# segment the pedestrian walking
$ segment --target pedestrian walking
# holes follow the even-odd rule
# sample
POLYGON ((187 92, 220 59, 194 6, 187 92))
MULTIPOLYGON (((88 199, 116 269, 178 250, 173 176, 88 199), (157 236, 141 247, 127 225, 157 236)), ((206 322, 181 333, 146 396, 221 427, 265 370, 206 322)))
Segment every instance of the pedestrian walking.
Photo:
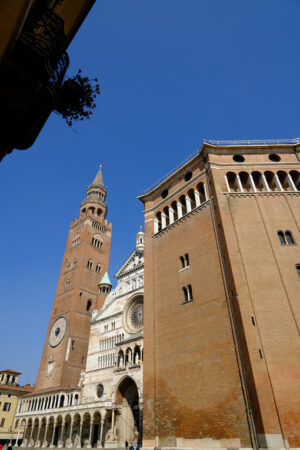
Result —
MULTIPOLYGON (((129 446, 127 439, 125 442, 125 449, 128 450, 128 446, 129 446)), ((1 450, 1 449, 0 448, 0 450, 1 450)))

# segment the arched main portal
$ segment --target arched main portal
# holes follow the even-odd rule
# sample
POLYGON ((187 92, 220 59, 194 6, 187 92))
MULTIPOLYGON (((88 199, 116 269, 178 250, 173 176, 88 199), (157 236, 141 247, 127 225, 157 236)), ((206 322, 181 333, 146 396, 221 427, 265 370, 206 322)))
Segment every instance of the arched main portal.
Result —
POLYGON ((116 392, 115 401, 117 407, 118 413, 116 416, 116 432, 118 440, 123 446, 126 440, 129 444, 133 443, 140 443, 142 438, 141 433, 141 422, 139 404, 139 396, 137 386, 134 380, 127 375, 120 383, 116 392))

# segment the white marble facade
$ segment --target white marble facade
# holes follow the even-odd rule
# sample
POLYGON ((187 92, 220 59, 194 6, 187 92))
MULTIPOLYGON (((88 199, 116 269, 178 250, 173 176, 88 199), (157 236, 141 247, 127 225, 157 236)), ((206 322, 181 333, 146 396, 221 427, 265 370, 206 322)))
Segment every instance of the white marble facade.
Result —
POLYGON ((144 234, 141 230, 136 237, 136 248, 130 256, 121 267, 115 276, 118 282, 116 287, 107 296, 100 312, 93 311, 86 369, 83 380, 81 401, 82 405, 97 403, 108 418, 109 425, 104 426, 103 440, 111 446, 124 446, 125 439, 129 442, 137 442, 141 437, 139 432, 140 428, 142 411, 143 341, 143 301, 144 269, 144 234))

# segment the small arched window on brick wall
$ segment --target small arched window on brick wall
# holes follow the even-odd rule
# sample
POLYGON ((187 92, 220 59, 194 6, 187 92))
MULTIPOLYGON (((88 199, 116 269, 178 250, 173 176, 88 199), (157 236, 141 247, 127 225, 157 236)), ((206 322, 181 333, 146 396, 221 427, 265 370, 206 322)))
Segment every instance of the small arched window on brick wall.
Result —
POLYGON ((289 172, 289 174, 296 189, 298 192, 300 189, 300 175, 298 171, 293 170, 289 172))
POLYGON ((92 246, 94 246, 96 248, 101 249, 103 244, 101 240, 99 238, 95 237, 93 237, 92 240, 92 246))
POLYGON ((183 287, 182 289, 184 296, 184 301, 183 303, 191 302, 193 301, 192 286, 190 284, 186 286, 188 287, 183 287))
POLYGON ((281 245, 295 245, 295 242, 292 234, 291 231, 288 230, 284 232, 280 230, 279 232, 278 230, 278 237, 281 245))
POLYGON ((197 189, 200 195, 200 202, 201 204, 207 200, 206 192, 204 183, 202 182, 200 182, 199 184, 198 182, 197 189))
POLYGON ((90 311, 90 310, 92 306, 92 301, 90 300, 87 301, 86 310, 89 311, 90 311))

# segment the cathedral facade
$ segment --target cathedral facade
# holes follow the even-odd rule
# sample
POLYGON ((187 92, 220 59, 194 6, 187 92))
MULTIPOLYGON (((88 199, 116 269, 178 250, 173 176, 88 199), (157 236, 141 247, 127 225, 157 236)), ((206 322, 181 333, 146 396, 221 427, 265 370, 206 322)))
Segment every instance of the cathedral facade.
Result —
MULTIPOLYGON (((142 438, 143 376, 142 364, 143 356, 143 327, 144 263, 144 233, 140 230, 136 237, 136 248, 114 276, 118 282, 116 288, 109 292, 100 311, 94 310, 92 316, 90 338, 86 368, 82 385, 82 405, 94 404, 100 410, 102 427, 100 431, 99 444, 103 446, 116 447, 124 447, 126 441, 130 443, 141 443, 142 438)), ((105 283, 109 290, 110 282, 106 274, 105 279, 101 280, 100 289, 105 283)))

